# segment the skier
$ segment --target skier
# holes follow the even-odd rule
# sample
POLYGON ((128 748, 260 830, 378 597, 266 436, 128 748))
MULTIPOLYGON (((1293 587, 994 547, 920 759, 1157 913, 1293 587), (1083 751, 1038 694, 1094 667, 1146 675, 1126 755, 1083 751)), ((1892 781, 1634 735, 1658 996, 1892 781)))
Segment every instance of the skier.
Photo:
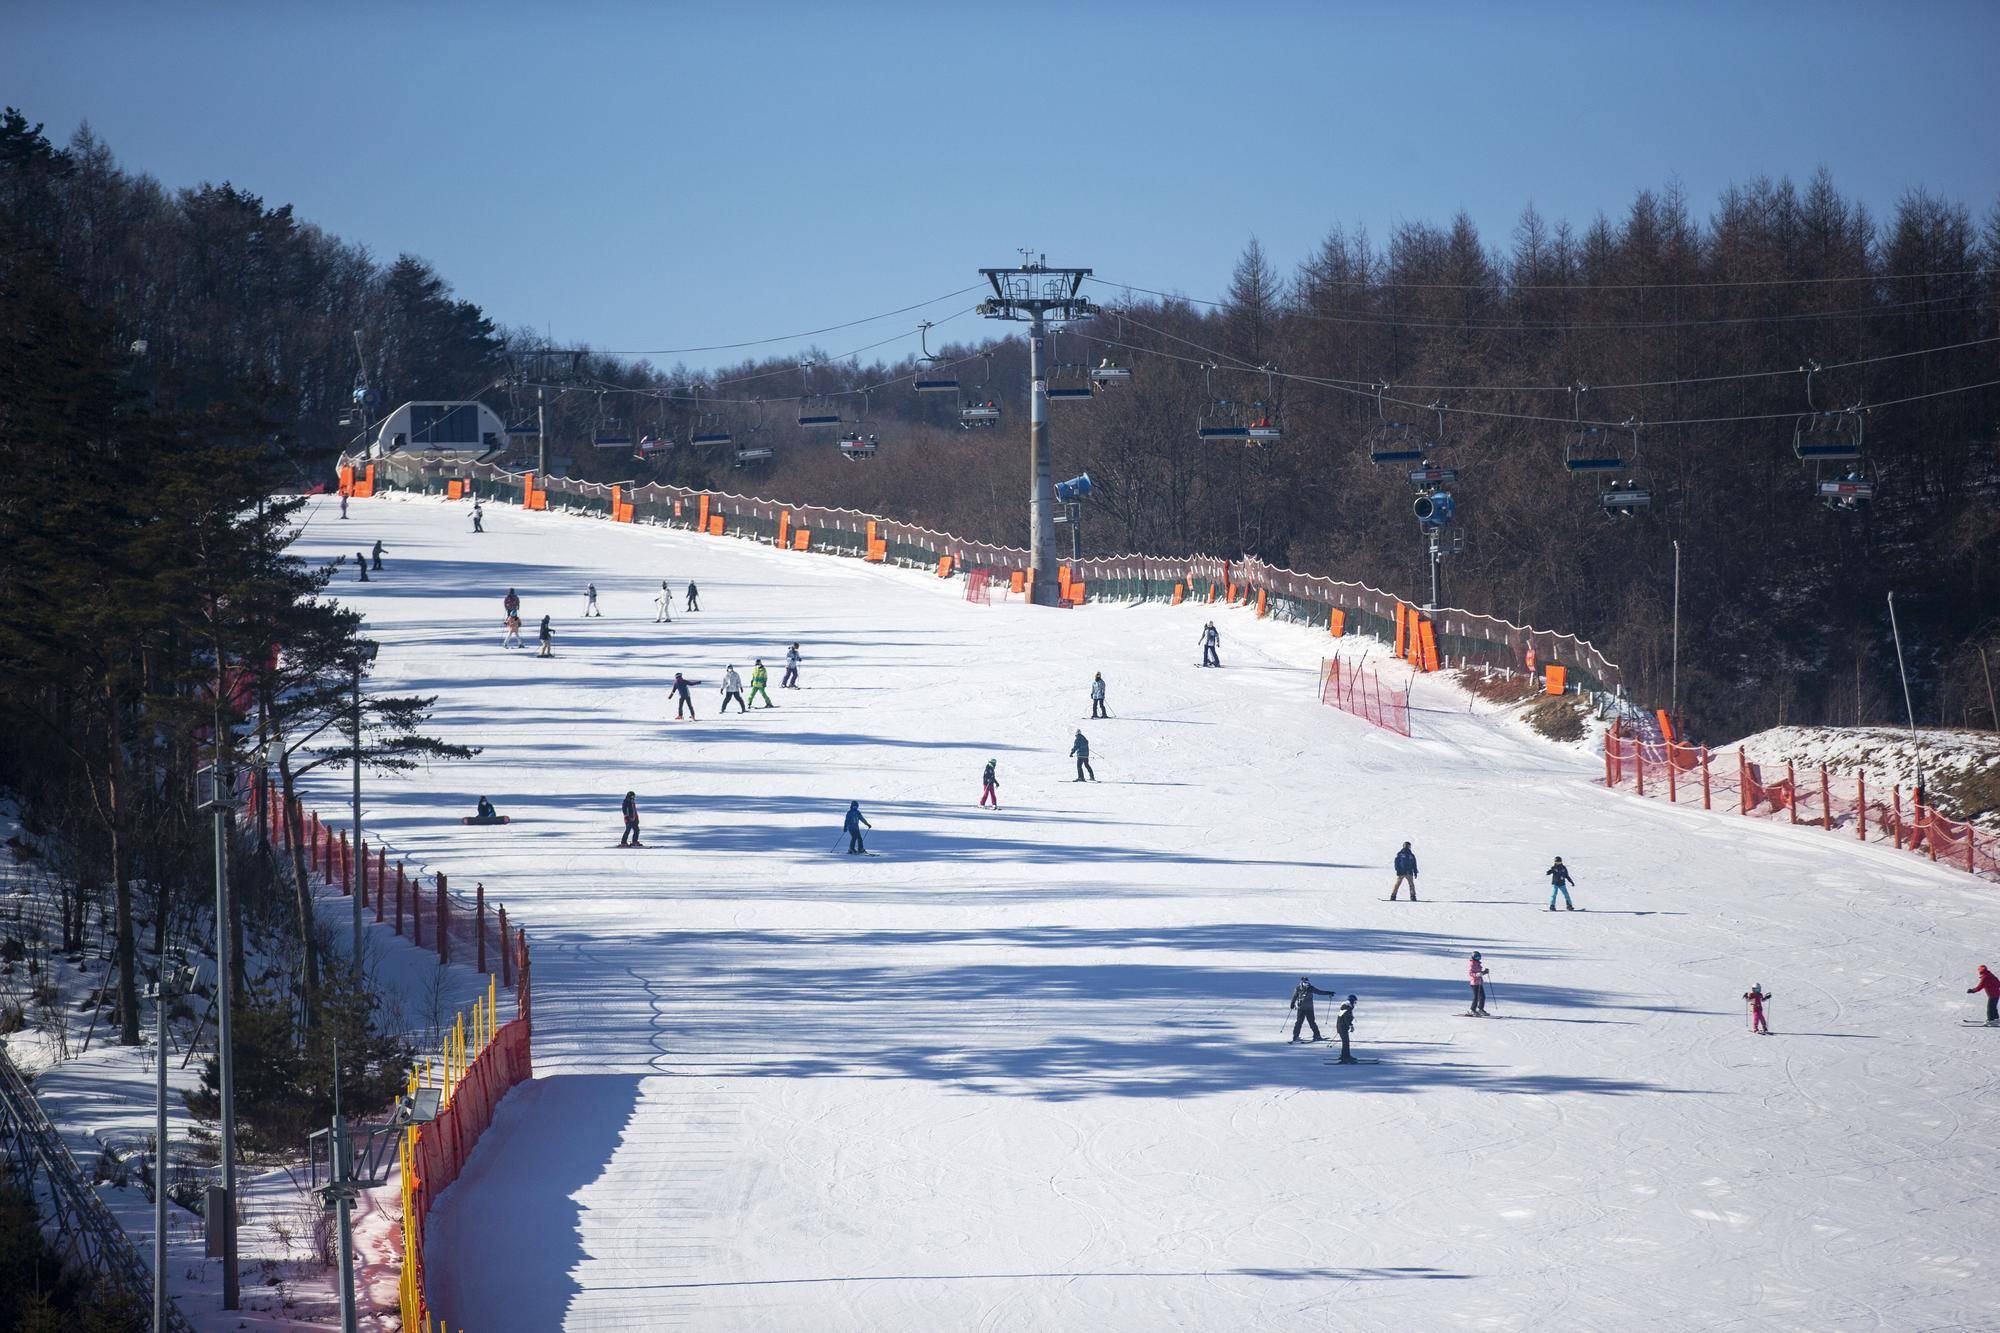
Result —
POLYGON ((1090 747, 1087 739, 1082 732, 1078 729, 1069 755, 1076 759, 1077 773, 1075 782, 1083 782, 1087 772, 1089 781, 1093 782, 1097 781, 1089 759, 1090 747))
POLYGON ((1986 999, 1986 1026, 2000 1026, 2000 977, 1996 977, 1985 965, 1979 965, 1976 984, 1966 993, 1984 992, 1986 999))
POLYGON ((1219 633, 1213 621, 1205 623, 1200 640, 1203 652, 1202 667, 1220 667, 1218 650, 1219 644, 1219 633))
POLYGON ((1557 894, 1562 897, 1566 910, 1575 910, 1570 898, 1569 887, 1575 882, 1560 856, 1556 856, 1552 866, 1545 872, 1545 876, 1551 879, 1552 889, 1548 910, 1554 912, 1557 894))
POLYGON ((340 494, 340 511, 339 516, 342 521, 348 518, 348 508, 349 498, 347 492, 343 491, 340 494))
POLYGON ((698 599, 698 589, 694 581, 690 580, 687 586, 684 602, 685 611, 692 612, 699 610, 698 599))
POLYGON ((676 707, 676 720, 681 720, 684 709, 687 719, 697 720, 691 698, 690 686, 698 682, 688 681, 681 672, 676 672, 673 683, 670 687, 670 695, 678 700, 676 707))
POLYGON ((483 533, 483 503, 476 499, 471 512, 472 530, 476 533, 483 533))
POLYGON ((552 636, 551 619, 549 615, 544 615, 541 620, 538 633, 539 644, 538 657, 547 658, 552 656, 552 636))
POLYGON ((730 665, 726 669, 721 683, 722 703, 720 712, 726 713, 728 703, 733 700, 739 705, 739 711, 747 711, 743 697, 741 679, 734 666, 730 665))
POLYGON ((846 813, 843 827, 849 839, 847 854, 864 854, 866 850, 861 831, 863 827, 873 828, 861 811, 858 801, 852 801, 846 813))
POLYGON ((1311 984, 1309 978, 1302 975, 1291 996, 1290 1007, 1296 1014, 1291 1039, 1294 1044, 1300 1040, 1301 1026, 1310 1026, 1313 1034, 1311 1040, 1317 1042, 1325 1039, 1317 1026, 1313 998, 1316 994, 1337 999, 1334 992, 1319 989, 1311 984))
POLYGON ((997 759, 989 759, 985 767, 982 780, 983 790, 979 804, 983 807, 990 803, 996 812, 999 808, 997 794, 997 759))
POLYGON ((624 823, 624 831, 621 836, 620 847, 641 847, 639 818, 635 792, 628 790, 623 799, 622 812, 624 823))
POLYGON ((1763 992, 1760 983, 1753 983, 1752 987, 1743 997, 1750 1005, 1750 1027, 1753 1032, 1764 1035, 1771 1035, 1766 1020, 1764 1006, 1767 1001, 1774 997, 1769 993, 1763 992))
POLYGON ((656 609, 656 618, 655 623, 671 623, 671 590, 667 581, 662 579, 660 592, 655 599, 656 609))
POLYGON ((592 616, 603 617, 598 605, 597 591, 593 583, 588 583, 586 591, 586 607, 583 614, 587 618, 592 616))
POLYGON ((518 615, 521 606, 521 602, 514 588, 510 587, 503 599, 503 612, 510 617, 518 615))
POLYGON ((1354 1008, 1358 998, 1351 993, 1340 1007, 1335 1020, 1336 1032, 1340 1041, 1339 1063, 1353 1064, 1359 1062, 1351 1053, 1350 1040, 1354 1019, 1354 1008))
POLYGON ((1471 990, 1471 1001, 1468 1013, 1475 1016, 1487 1016, 1486 1004, 1485 983, 1491 972, 1483 965, 1480 952, 1474 951, 1469 962, 1469 979, 1471 990))
POLYGON ((518 615, 509 613, 504 620, 505 634, 503 638, 503 648, 517 648, 521 647, 520 634, 521 621, 518 615))
POLYGON ((356 552, 359 581, 365 582, 369 581, 369 569, 366 554, 360 550, 356 552))
POLYGON ((1411 901, 1417 901, 1416 880, 1418 869, 1417 862, 1409 841, 1405 841, 1394 858, 1394 867, 1396 878, 1392 891, 1391 901, 1397 901, 1402 886, 1407 881, 1412 893, 1411 901))
POLYGON ((750 701, 754 702, 761 696, 764 702, 761 707, 770 708, 776 707, 768 694, 768 672, 760 657, 754 663, 750 681, 751 686, 749 696, 750 701))
POLYGON ((799 688, 797 681, 801 656, 798 643, 794 642, 788 649, 786 655, 786 669, 780 687, 794 689, 799 688))
POLYGON ((384 543, 379 539, 374 542, 372 550, 372 566, 374 570, 379 571, 383 569, 382 557, 384 549, 384 543))
POLYGON ((1090 696, 1092 703, 1092 719, 1109 718, 1105 703, 1106 695, 1106 687, 1101 672, 1095 674, 1090 690, 1090 696))

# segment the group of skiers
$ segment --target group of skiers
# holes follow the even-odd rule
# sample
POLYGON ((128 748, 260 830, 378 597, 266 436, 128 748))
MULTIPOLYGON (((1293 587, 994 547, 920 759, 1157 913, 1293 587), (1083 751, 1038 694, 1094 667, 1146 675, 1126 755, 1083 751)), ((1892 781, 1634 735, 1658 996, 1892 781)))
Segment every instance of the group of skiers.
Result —
MULTIPOLYGON (((1413 902, 1418 901, 1417 890, 1418 864, 1410 842, 1405 840, 1393 859, 1394 880, 1390 901, 1397 901, 1403 887, 1407 884, 1413 902)), ((1575 882, 1561 856, 1555 856, 1550 868, 1542 874, 1551 880, 1552 890, 1548 910, 1554 912, 1557 895, 1561 896, 1567 910, 1576 910, 1568 891, 1575 882)))
MULTIPOLYGON (((1337 998, 1336 993, 1315 987, 1308 976, 1302 975, 1292 994, 1290 1008, 1294 1016, 1291 1040, 1299 1043, 1301 1027, 1310 1027, 1313 1042, 1325 1040, 1316 1022, 1314 996, 1337 998)), ((1354 1013, 1357 997, 1350 993, 1340 1005, 1335 1022, 1335 1030, 1340 1042, 1339 1064, 1361 1063, 1352 1053, 1350 1040, 1354 1021, 1354 1013)))

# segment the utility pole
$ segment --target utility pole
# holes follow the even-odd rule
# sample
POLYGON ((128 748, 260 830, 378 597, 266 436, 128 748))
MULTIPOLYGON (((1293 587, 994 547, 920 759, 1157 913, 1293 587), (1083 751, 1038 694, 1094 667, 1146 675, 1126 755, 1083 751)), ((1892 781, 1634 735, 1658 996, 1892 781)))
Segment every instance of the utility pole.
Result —
POLYGON ((353 935, 351 965, 358 975, 361 966, 363 918, 358 876, 362 858, 361 834, 362 664, 358 656, 353 667, 351 764, 352 768, 352 846, 349 858, 347 887, 351 901, 353 935))
MULTIPOLYGON (((231 803, 227 795, 233 788, 222 763, 227 753, 221 701, 224 692, 218 687, 213 725, 216 747, 211 773, 213 790, 209 804, 213 825, 214 847, 218 1095, 220 1104, 222 1189, 221 1210, 224 1310, 240 1308, 240 1270, 238 1258, 235 1120, 233 1098, 233 984, 234 980, 232 916, 227 874, 227 832, 231 803)), ((265 802, 261 784, 258 799, 265 802)))
POLYGON ((1680 584, 1681 549, 1679 539, 1672 541, 1674 556, 1672 659, 1669 716, 1678 719, 1678 660, 1680 584))
POLYGON ((1442 558, 1440 543, 1441 533, 1439 528, 1433 526, 1429 531, 1429 550, 1430 598, 1425 610, 1435 613, 1440 600, 1440 578, 1442 558))
POLYGON ((546 455, 545 392, 544 387, 538 383, 536 388, 537 398, 537 479, 545 479, 547 462, 546 455))
POLYGON ((1046 371, 1043 364, 1049 324, 1088 318, 1098 313, 1095 304, 1080 296, 1080 286, 1093 270, 1086 268, 1050 268, 1044 255, 1031 260, 1024 249, 1022 266, 1011 268, 981 268, 994 293, 978 306, 978 313, 989 318, 1029 321, 1030 385, 1030 562, 1028 595, 1031 604, 1055 605, 1060 595, 1055 575, 1054 499, 1046 405, 1046 371))

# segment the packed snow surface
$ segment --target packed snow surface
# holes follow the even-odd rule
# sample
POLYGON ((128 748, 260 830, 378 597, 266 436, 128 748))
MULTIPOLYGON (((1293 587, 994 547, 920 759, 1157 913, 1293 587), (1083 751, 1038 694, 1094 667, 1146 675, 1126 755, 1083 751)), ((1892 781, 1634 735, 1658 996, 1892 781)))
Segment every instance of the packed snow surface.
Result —
POLYGON ((461 504, 396 497, 312 509, 299 549, 323 558, 383 539, 389 567, 364 586, 344 567, 335 586, 380 637, 385 685, 437 695, 437 728, 483 753, 369 788, 369 823, 396 848, 504 900, 536 942, 538 1080, 514 1092, 434 1219, 430 1278, 443 1316, 475 1333, 545 1329, 1960 1328, 2000 1322, 1992 1252, 2000 1032, 1969 1026, 1973 967, 2000 954, 2000 892, 1890 849, 1603 791, 1599 768, 1434 679, 1416 685, 1416 738, 1403 740, 1315 702, 1324 635, 1218 608, 969 606, 959 582, 730 540, 491 506, 476 536, 461 504), (1357 1067, 1290 1038, 1286 1001, 1301 972, 1358 1006, 1357 1067), (720 675, 770 666, 776 710, 716 717, 720 675), (555 657, 501 649, 501 595, 513 586, 528 630, 554 615, 555 657), (1406 837, 1421 860, 1422 901, 1388 902, 1391 856, 1406 837), (1477 948, 1493 971, 1492 1020, 1466 1018, 1466 960, 1477 948), (1580 911, 1549 914, 1543 871, 1558 853, 1574 868, 1580 911), (874 824, 868 858, 842 855, 841 814, 854 798, 874 824), (618 851, 620 797, 639 793, 647 849, 618 851), (700 721, 675 723, 666 685, 675 669, 695 678, 700 721), (1772 993, 1770 1038, 1747 1034, 1742 994, 1756 981, 1772 993), (1197 632, 1209 613, 1221 624, 1223 670, 1198 669, 1197 632), (1100 782, 1075 785, 1066 752, 1082 727, 1100 782), (460 826, 482 793, 516 821, 503 829, 460 826), (975 807, 986 760, 997 759, 1002 810, 975 807), (801 690, 775 688, 791 641, 805 654, 801 690), (1103 671, 1112 718, 1089 721, 1088 682, 1103 671), (652 623, 661 578, 677 591, 672 625, 652 623), (593 580, 606 615, 578 618, 593 580), (691 577, 704 609, 680 608, 691 577))

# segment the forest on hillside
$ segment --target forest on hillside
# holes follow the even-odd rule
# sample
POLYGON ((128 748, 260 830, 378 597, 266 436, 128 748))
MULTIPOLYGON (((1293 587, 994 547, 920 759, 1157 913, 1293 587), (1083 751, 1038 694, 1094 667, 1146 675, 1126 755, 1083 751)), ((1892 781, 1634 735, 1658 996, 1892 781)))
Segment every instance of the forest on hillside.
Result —
MULTIPOLYGON (((1098 485, 1084 524, 1087 553, 1244 554, 1424 598, 1429 570, 1403 469, 1370 463, 1366 444, 1382 420, 1399 421, 1441 464, 1457 468, 1459 552, 1445 561, 1443 602, 1589 637, 1622 665, 1634 696, 1663 707, 1673 691, 1675 542, 1680 572, 1678 701, 1692 734, 1717 741, 1773 724, 1904 720, 1885 594, 1895 592, 1919 723, 1995 728, 1990 676, 2000 665, 2000 215, 1913 189, 1879 217, 1818 171, 1804 183, 1756 176, 1701 210, 1670 184, 1577 226, 1524 209, 1510 236, 1482 236, 1467 218, 1405 222, 1381 239, 1338 228, 1290 272, 1249 240, 1229 289, 1210 302, 1138 287, 1103 254, 1106 280, 1085 289, 1105 313, 1058 335, 1052 350, 1071 384, 1107 356, 1133 371, 1131 382, 1050 407, 1057 476, 1089 471, 1098 485), (1815 486, 1850 466, 1800 461, 1794 427, 1810 407, 1836 410, 1835 430, 1860 433, 1878 498, 1856 513, 1828 509, 1815 486), (1612 519, 1599 504, 1603 479, 1564 468, 1581 422, 1597 422, 1654 499, 1637 517, 1612 519), (1266 448, 1196 438, 1198 423, 1255 402, 1284 422, 1284 439, 1266 448)), ((137 390, 165 411, 253 401, 314 481, 355 433, 339 423, 359 376, 386 408, 408 399, 483 398, 511 422, 532 421, 536 386, 549 398, 549 449, 574 476, 666 481, 868 509, 985 540, 1025 544, 1027 351, 1014 326, 978 320, 973 295, 938 306, 929 345, 968 394, 995 399, 1005 415, 993 430, 958 429, 958 395, 915 394, 914 330, 883 360, 884 323, 830 349, 694 372, 604 355, 552 359, 536 333, 502 328, 416 256, 385 262, 231 183, 174 191, 122 167, 87 129, 60 148, 13 111, 0 126, 0 221, 104 321, 137 390), (869 463, 843 460, 830 433, 799 430, 796 400, 811 393, 881 442, 869 463), (703 427, 771 447, 769 465, 734 471, 728 451, 691 447, 703 427), (671 443, 646 461, 593 441, 628 434, 671 443)))

